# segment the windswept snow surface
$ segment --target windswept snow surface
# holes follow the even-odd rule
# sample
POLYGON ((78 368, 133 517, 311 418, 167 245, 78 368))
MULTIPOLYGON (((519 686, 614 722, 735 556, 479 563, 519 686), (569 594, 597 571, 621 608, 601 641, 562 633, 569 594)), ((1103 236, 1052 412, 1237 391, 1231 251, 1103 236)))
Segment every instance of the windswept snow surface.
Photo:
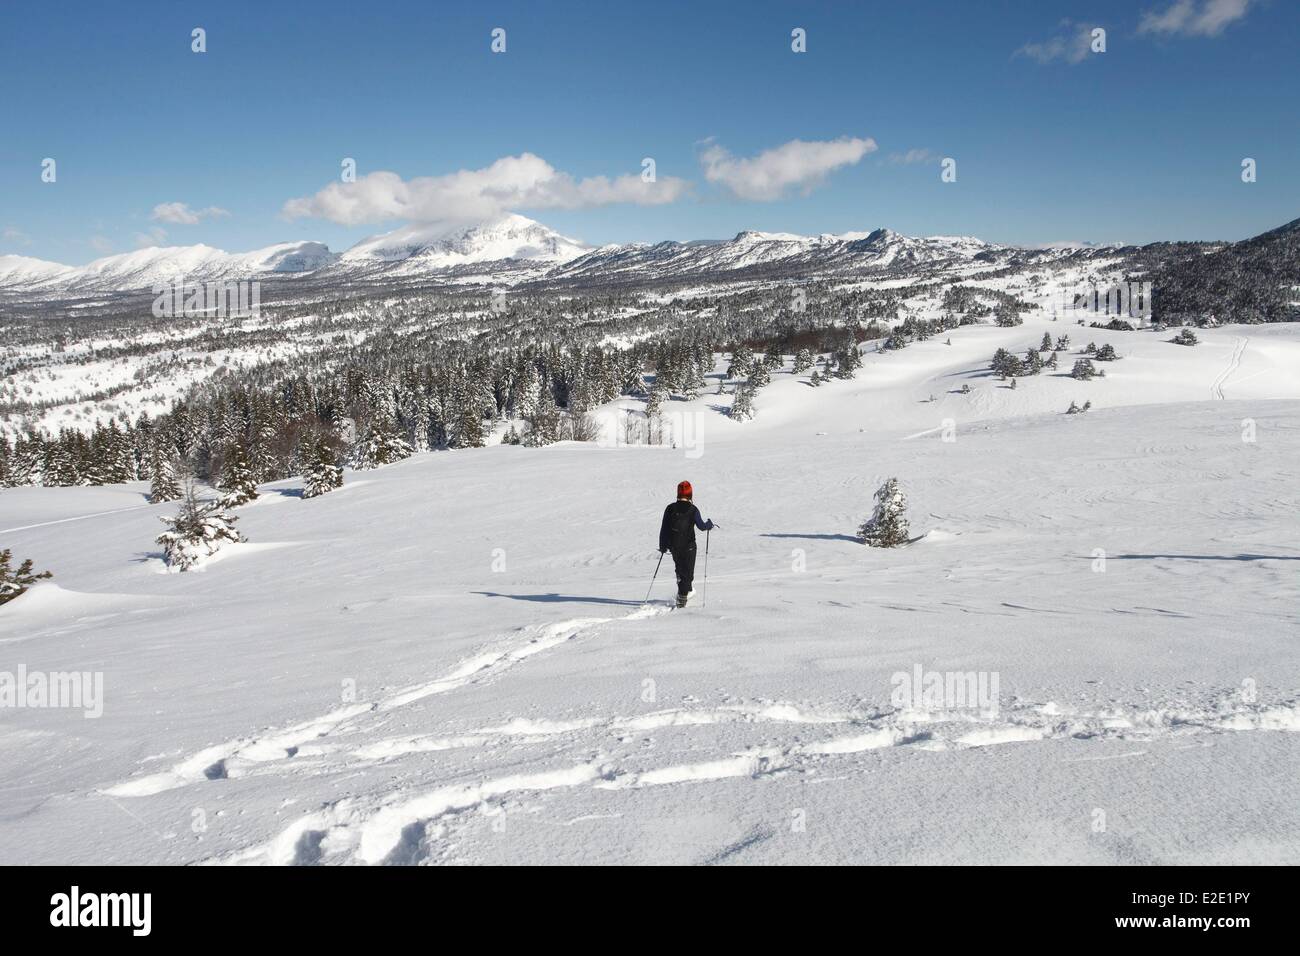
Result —
POLYGON ((143 486, 0 491, 2 544, 57 575, 0 610, 0 672, 103 672, 103 717, 68 709, 0 709, 0 863, 1300 863, 1300 591, 1300 328, 1208 329, 1193 349, 1168 344, 1159 333, 1110 333, 1042 322, 1015 329, 969 328, 867 360, 857 379, 813 389, 783 372, 757 396, 755 421, 731 423, 720 395, 673 407, 698 416, 704 442, 688 449, 575 445, 433 453, 348 478, 344 490, 304 502, 294 481, 265 486, 239 520, 252 544, 194 574, 160 574, 154 539, 172 506, 147 506, 143 486), (710 539, 706 605, 703 544, 692 606, 670 611, 672 570, 665 565, 647 605, 660 513, 683 477, 720 528, 710 539), (908 708, 892 698, 895 675, 917 670, 997 675, 997 710, 908 708), (852 538, 882 480, 900 478, 917 542, 893 552, 865 548, 852 538), (1022 379, 1014 392, 985 372, 994 348, 1035 345, 1045 329, 1074 338, 1061 374, 1022 379), (1099 381, 1077 383, 1062 374, 1090 338, 1124 354, 1099 381), (1065 405, 1092 399, 1092 411, 1066 417, 1065 405))

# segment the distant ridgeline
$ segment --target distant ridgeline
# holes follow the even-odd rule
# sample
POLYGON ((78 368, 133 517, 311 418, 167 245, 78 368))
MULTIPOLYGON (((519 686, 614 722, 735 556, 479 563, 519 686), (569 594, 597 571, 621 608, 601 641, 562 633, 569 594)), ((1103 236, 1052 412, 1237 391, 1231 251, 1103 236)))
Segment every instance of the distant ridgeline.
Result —
POLYGON ((1051 260, 1027 251, 987 261, 976 255, 958 276, 925 270, 876 289, 845 275, 679 284, 652 288, 555 286, 538 281, 503 292, 487 287, 319 290, 264 295, 264 321, 248 322, 153 316, 149 299, 107 298, 84 305, 53 304, 8 314, 0 350, 0 417, 0 485, 84 485, 150 479, 161 461, 180 472, 215 481, 235 448, 251 463, 260 482, 301 475, 309 457, 328 447, 336 461, 368 468, 421 450, 480 447, 498 430, 507 442, 533 446, 599 437, 591 411, 623 395, 645 400, 626 417, 642 417, 646 436, 675 399, 697 398, 706 387, 743 393, 745 408, 781 366, 813 374, 808 384, 851 375, 860 363, 856 343, 877 338, 885 351, 974 322, 1014 326, 1064 279, 1097 267, 1103 280, 1151 283, 1154 319, 1167 325, 1300 320, 1300 226, 1300 221, 1235 244, 1163 243, 1143 247, 1092 249, 1051 260), (125 367, 127 374, 88 378, 95 386, 61 395, 47 387, 57 369, 74 381, 79 368, 125 367), (180 395, 167 412, 152 418, 138 410, 148 396, 180 395), (1038 298, 1036 305, 1004 289, 979 284, 1006 278, 1038 298), (720 353, 727 356, 725 381, 706 380, 720 353), (162 388, 173 381, 197 381, 182 393, 162 388), (73 427, 42 427, 46 417, 73 427))
POLYGON ((1165 324, 1203 324, 1211 318, 1220 323, 1250 323, 1300 321, 1300 218, 1283 226, 1250 239, 1226 245, 1198 243, 1160 243, 1134 250, 1134 264, 1146 270, 1154 287, 1154 318, 1165 324))

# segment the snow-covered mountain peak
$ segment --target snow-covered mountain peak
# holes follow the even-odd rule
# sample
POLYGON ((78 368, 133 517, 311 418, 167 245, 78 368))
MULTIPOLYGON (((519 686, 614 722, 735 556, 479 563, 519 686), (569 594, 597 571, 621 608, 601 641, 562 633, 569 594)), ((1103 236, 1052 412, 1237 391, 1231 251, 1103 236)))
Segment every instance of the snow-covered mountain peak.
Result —
POLYGON ((511 259, 532 260, 557 263, 569 261, 590 251, 589 247, 522 215, 508 214, 497 218, 474 224, 413 223, 361 241, 345 252, 341 258, 346 263, 373 262, 395 262, 417 259, 424 268, 446 267, 511 259))

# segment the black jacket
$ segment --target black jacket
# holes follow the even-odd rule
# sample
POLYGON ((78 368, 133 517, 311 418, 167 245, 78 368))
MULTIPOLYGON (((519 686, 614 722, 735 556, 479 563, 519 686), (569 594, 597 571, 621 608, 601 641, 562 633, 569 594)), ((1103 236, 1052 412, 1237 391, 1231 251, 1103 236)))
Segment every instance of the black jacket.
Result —
POLYGON ((712 521, 704 521, 697 507, 690 500, 678 500, 665 509, 659 537, 659 551, 688 549, 695 548, 695 529, 706 531, 713 529, 712 521))

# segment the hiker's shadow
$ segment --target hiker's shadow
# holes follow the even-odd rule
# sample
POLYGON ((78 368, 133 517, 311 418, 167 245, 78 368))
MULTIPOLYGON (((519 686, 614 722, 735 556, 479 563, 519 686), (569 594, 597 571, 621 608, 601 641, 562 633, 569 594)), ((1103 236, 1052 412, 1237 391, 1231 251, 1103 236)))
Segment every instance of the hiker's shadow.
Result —
POLYGON ((843 534, 823 534, 801 533, 763 533, 762 537, 804 539, 815 540, 830 540, 847 541, 860 543, 861 539, 854 536, 843 534))
POLYGON ((586 603, 608 605, 633 606, 640 606, 646 602, 601 597, 565 595, 553 592, 544 594, 509 594, 487 591, 475 591, 471 593, 487 596, 523 601, 549 603, 586 603))

